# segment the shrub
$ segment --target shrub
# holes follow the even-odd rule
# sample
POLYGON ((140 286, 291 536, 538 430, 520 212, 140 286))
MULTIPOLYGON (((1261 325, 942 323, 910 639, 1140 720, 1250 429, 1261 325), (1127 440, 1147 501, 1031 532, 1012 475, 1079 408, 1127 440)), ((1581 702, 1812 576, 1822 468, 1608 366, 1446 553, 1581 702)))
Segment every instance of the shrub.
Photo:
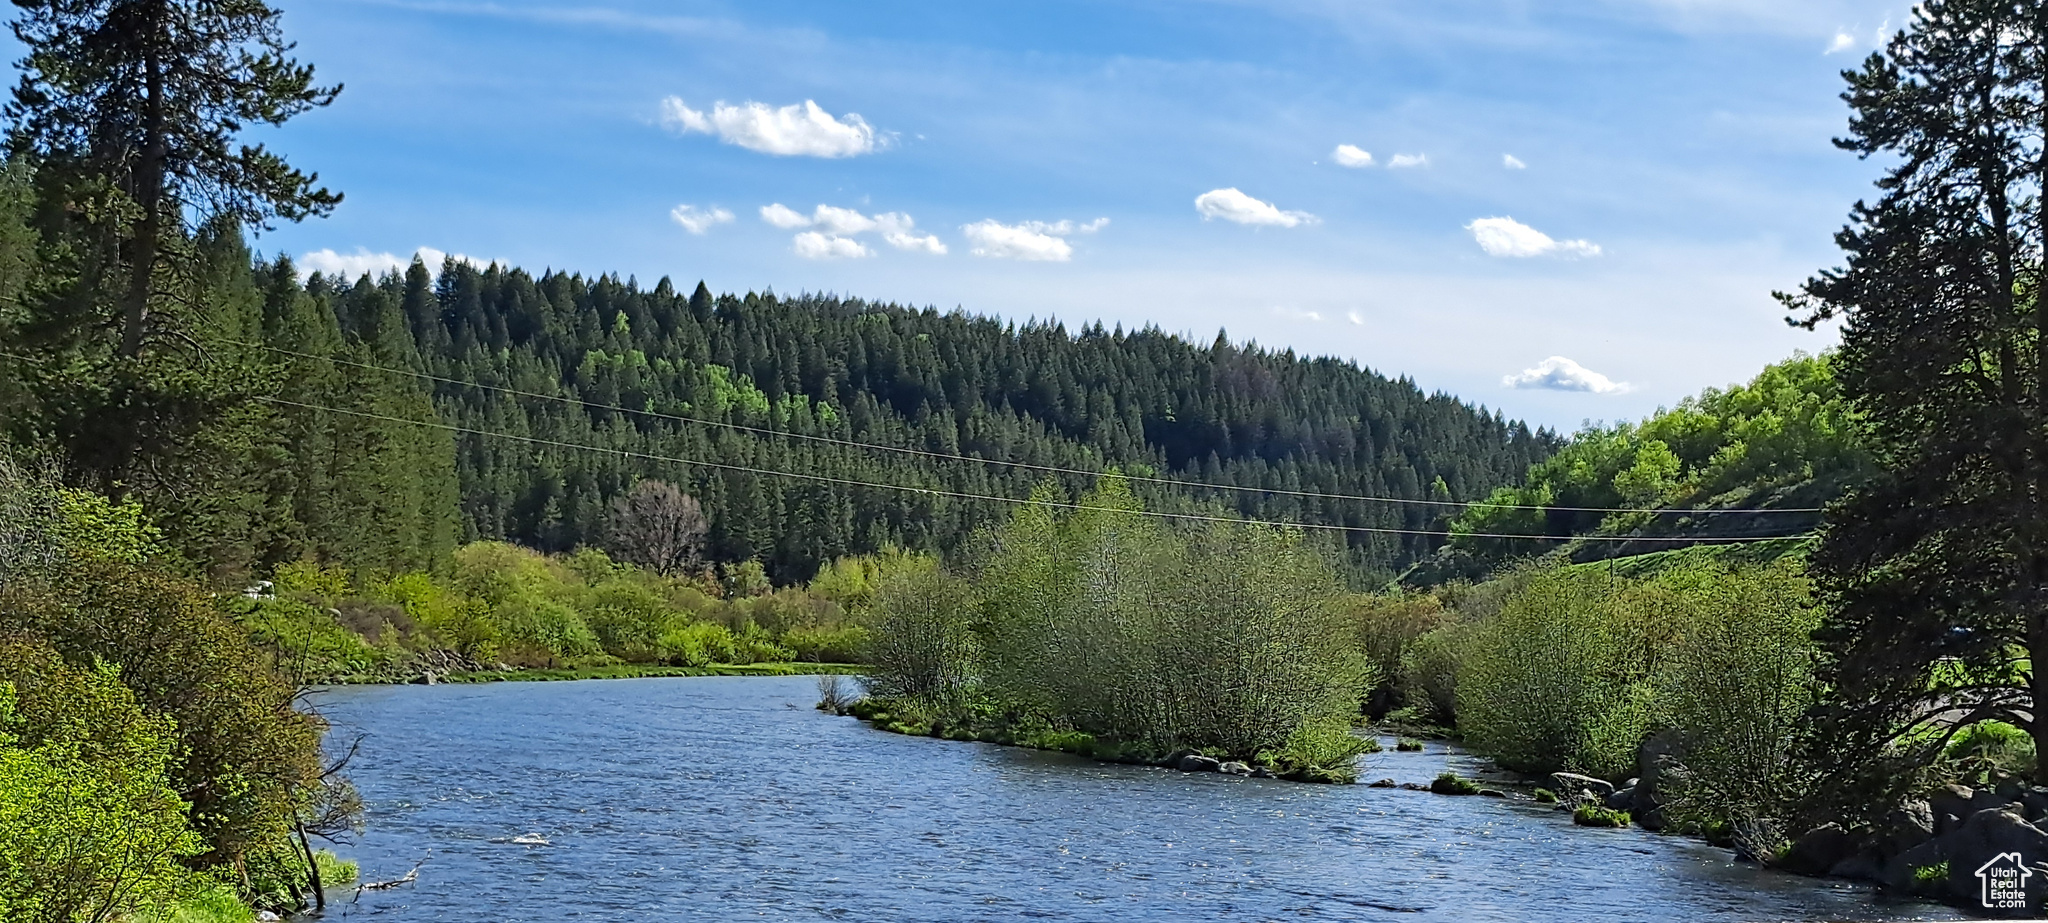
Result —
POLYGON ((1547 789, 1541 788, 1537 788, 1532 793, 1534 800, 1539 803, 1550 804, 1554 804, 1558 802, 1558 796, 1553 792, 1547 789))
POLYGON ((1913 881, 1916 889, 1927 892, 1936 892, 1946 887, 1950 874, 1950 864, 1947 860, 1934 864, 1917 867, 1913 870, 1913 881))
POLYGON ((1419 740, 1404 737, 1397 740, 1396 747, 1396 752, 1420 752, 1424 750, 1424 744, 1419 740))
POLYGON ((858 626, 839 627, 797 628, 783 634, 780 643, 792 652, 794 660, 817 663, 864 663, 872 635, 868 629, 858 626))
POLYGON ((732 632, 722 625, 705 622, 696 622, 668 630, 659 638, 659 647, 664 660, 675 665, 699 667, 715 663, 734 663, 738 656, 732 632))
MULTIPOLYGON (((1587 746, 1595 730, 1627 696, 1629 665, 1623 632, 1626 583, 1601 570, 1567 568, 1540 574, 1506 604, 1497 619, 1482 627, 1460 677, 1457 691, 1459 726, 1475 749, 1518 771, 1537 772, 1574 769, 1605 777, 1624 767, 1587 764, 1587 746)), ((1625 735, 1627 729, 1610 725, 1602 730, 1609 739, 1625 735)))
POLYGON ((2026 776, 2034 770, 2037 757, 2033 738, 2027 731, 2005 722, 1985 721, 1971 725, 1956 734, 1944 751, 1944 757, 1958 765, 1965 773, 1980 777, 1993 771, 2026 776))
POLYGON ((177 746, 174 723, 147 715, 110 665, 90 670, 69 666, 48 646, 18 637, 0 642, 0 919, 36 923, 108 918, 119 912, 160 910, 188 892, 193 881, 179 862, 206 851, 205 841, 188 828, 184 803, 172 789, 167 773, 177 746))
POLYGON ((883 573, 877 585, 872 606, 875 633, 871 660, 872 672, 863 680, 869 690, 878 696, 949 704, 959 702, 976 682, 977 641, 967 622, 976 605, 972 590, 965 582, 945 573, 935 559, 905 557, 883 573))
POLYGON ((1403 699, 1420 712, 1420 717, 1446 725, 1456 724, 1458 679, 1477 635, 1476 625, 1468 623, 1451 623, 1435 629, 1419 637, 1404 650, 1401 662, 1401 683, 1403 699))

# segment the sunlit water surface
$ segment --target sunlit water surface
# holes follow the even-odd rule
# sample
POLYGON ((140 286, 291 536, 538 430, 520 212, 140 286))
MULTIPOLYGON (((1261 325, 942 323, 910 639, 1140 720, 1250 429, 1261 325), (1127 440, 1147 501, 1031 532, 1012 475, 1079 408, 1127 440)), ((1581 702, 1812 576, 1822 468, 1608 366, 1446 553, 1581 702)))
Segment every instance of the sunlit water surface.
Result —
MULTIPOLYGON (((1054 753, 892 735, 816 711, 813 678, 725 678, 338 688, 318 697, 340 744, 362 737, 351 771, 368 804, 368 832, 341 852, 361 863, 365 881, 399 878, 424 858, 416 883, 384 892, 339 892, 327 918, 436 923, 593 920, 1072 921, 1624 921, 1952 919, 1937 907, 1881 903, 1868 888, 1764 873, 1693 841, 1639 832, 1576 829, 1563 814, 1531 803, 1349 786, 1320 786, 1099 764, 1054 753), (514 843, 536 833, 548 846, 514 843)), ((1426 753, 1369 756, 1367 777, 1423 782, 1449 767, 1475 775, 1475 762, 1431 744, 1426 753)))

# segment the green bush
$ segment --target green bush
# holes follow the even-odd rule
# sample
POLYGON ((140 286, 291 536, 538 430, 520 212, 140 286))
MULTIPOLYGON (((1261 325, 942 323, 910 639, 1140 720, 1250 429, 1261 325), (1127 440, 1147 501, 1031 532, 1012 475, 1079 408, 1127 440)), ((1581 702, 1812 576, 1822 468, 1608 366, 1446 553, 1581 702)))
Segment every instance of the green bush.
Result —
POLYGON ((1396 752, 1420 752, 1424 750, 1424 745, 1422 741, 1411 738, 1402 737, 1397 740, 1396 747, 1396 752))
POLYGON ((1553 792, 1547 789, 1541 788, 1537 788, 1532 793, 1534 800, 1539 803, 1550 804, 1554 804, 1558 802, 1558 796, 1553 792))
POLYGON ((206 841, 187 826, 184 803, 172 788, 168 772, 178 745, 173 722, 146 715, 113 667, 83 670, 69 666, 48 646, 18 638, 0 644, 0 919, 25 923, 54 923, 109 918, 128 911, 162 911, 193 890, 194 879, 181 863, 206 851, 206 841))
POLYGON ((1979 778, 1993 771, 2017 775, 2030 775, 2035 768, 2037 756, 2033 737, 2025 730, 2005 722, 1983 721, 1972 725, 1955 734, 1944 751, 1944 758, 1955 763, 1971 776, 1979 778))
POLYGON ((817 663, 864 663, 872 634, 868 629, 860 626, 842 626, 836 627, 796 628, 784 633, 780 643, 792 652, 794 660, 817 663))
POLYGON ((696 622, 667 630, 658 641, 664 660, 675 665, 699 667, 715 663, 735 663, 738 656, 734 635, 725 626, 706 622, 696 622))

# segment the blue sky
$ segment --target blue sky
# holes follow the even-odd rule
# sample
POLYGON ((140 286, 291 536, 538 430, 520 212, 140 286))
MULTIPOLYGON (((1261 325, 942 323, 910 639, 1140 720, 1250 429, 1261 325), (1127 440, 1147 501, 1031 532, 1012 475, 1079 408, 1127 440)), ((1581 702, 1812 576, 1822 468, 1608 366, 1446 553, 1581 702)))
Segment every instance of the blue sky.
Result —
POLYGON ((1636 417, 1702 388, 1746 379, 1768 361, 1829 346, 1832 336, 1788 328, 1770 295, 1837 261, 1830 237, 1880 169, 1830 146, 1846 123, 1838 75, 1901 23, 1907 5, 1861 0, 1401 0, 910 2, 410 2, 325 0, 286 5, 285 27, 323 79, 347 84, 334 107, 299 118, 269 141, 348 196, 334 216, 262 235, 258 248, 353 271, 429 248, 485 261, 707 283, 716 291, 824 291, 1008 316, 1145 325, 1345 357, 1547 426, 1636 417))

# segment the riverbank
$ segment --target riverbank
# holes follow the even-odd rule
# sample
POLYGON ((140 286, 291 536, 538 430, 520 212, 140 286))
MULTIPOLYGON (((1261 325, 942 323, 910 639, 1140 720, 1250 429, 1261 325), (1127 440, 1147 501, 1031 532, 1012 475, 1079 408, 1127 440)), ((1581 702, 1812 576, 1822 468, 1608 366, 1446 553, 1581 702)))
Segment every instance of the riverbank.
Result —
POLYGON ((858 664, 792 662, 773 662, 750 664, 714 664, 702 666, 636 665, 631 664, 573 668, 450 671, 446 673, 428 673, 407 677, 372 676, 368 675, 342 677, 324 685, 427 685, 443 683, 468 684, 508 682, 532 682, 679 677, 740 676, 854 675, 865 673, 868 667, 858 664))
POLYGON ((1223 750, 1185 748, 1168 751, 1076 730, 1060 730, 1044 722, 966 711, 941 715, 929 714, 910 704, 870 698, 842 701, 834 690, 826 689, 817 707, 829 713, 858 719, 876 729, 896 734, 1066 753, 1109 763, 1163 767, 1191 773, 1205 772, 1323 784, 1351 784, 1358 780, 1354 757, 1381 751, 1378 739, 1358 737, 1354 744, 1334 749, 1345 754, 1341 759, 1311 760, 1292 752, 1249 754, 1233 754, 1223 750))

